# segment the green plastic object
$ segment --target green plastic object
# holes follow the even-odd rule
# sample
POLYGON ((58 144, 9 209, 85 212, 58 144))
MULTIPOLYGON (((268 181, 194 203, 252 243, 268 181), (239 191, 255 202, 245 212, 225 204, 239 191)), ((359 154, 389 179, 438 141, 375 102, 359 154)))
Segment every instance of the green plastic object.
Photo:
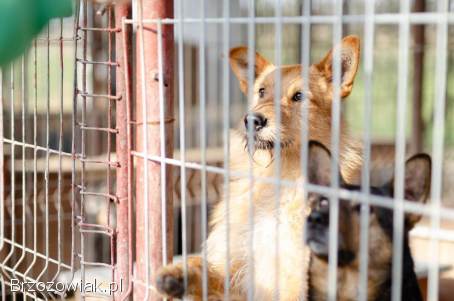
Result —
POLYGON ((73 0, 0 0, 0 67, 5 66, 23 53, 29 46, 31 42, 36 36, 52 18, 63 17, 67 17, 72 15, 73 4, 73 0))

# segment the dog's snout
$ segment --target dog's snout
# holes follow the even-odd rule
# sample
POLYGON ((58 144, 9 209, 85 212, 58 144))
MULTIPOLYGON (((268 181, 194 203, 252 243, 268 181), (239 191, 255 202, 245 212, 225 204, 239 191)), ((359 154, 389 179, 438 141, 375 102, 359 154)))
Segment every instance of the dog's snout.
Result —
POLYGON ((253 131, 259 132, 257 131, 259 131, 266 126, 267 122, 267 120, 262 114, 258 113, 250 113, 245 116, 244 121, 245 127, 248 131, 250 126, 253 131))
POLYGON ((327 212, 323 212, 318 210, 315 210, 311 212, 307 219, 308 223, 315 226, 329 226, 329 216, 327 212))

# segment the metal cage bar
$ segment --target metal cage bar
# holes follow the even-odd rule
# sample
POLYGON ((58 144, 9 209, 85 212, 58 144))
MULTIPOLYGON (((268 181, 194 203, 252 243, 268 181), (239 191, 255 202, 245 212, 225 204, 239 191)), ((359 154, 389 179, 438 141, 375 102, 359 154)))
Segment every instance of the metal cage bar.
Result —
MULTIPOLYGON (((141 21, 143 17, 150 17, 165 18, 173 16, 173 2, 150 1, 146 2, 139 1, 138 6, 137 55, 136 84, 136 149, 147 154, 158 155, 163 158, 172 157, 173 151, 173 28, 169 26, 151 25, 144 25, 141 21), (158 63, 158 56, 161 52, 162 61, 158 63), (160 136, 165 133, 165 137, 160 136)), ((134 298, 158 298, 155 291, 151 290, 156 271, 163 263, 171 260, 173 252, 173 244, 171 238, 173 226, 172 172, 169 165, 148 160, 147 157, 139 158, 132 151, 136 164, 136 233, 136 276, 134 282, 134 298)))

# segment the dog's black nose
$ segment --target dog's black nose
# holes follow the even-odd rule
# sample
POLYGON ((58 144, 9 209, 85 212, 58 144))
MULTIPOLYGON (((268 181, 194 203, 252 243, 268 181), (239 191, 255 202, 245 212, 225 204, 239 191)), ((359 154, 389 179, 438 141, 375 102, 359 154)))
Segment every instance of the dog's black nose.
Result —
POLYGON ((245 127, 247 131, 249 130, 249 126, 251 126, 252 130, 256 131, 257 132, 259 131, 266 126, 267 122, 267 120, 262 114, 258 113, 250 113, 245 116, 244 121, 245 127))
POLYGON ((317 210, 313 210, 308 217, 307 220, 308 223, 314 225, 325 226, 329 226, 329 216, 326 212, 322 212, 317 210))

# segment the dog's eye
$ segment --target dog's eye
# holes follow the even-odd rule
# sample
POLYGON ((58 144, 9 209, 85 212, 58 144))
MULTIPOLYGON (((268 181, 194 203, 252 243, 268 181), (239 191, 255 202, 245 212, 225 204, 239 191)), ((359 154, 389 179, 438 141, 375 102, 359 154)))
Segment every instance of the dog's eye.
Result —
POLYGON ((262 98, 264 97, 265 92, 265 88, 260 88, 258 91, 259 97, 262 98))
POLYGON ((297 92, 293 95, 292 99, 293 101, 298 102, 303 100, 304 98, 304 94, 301 92, 297 92))

